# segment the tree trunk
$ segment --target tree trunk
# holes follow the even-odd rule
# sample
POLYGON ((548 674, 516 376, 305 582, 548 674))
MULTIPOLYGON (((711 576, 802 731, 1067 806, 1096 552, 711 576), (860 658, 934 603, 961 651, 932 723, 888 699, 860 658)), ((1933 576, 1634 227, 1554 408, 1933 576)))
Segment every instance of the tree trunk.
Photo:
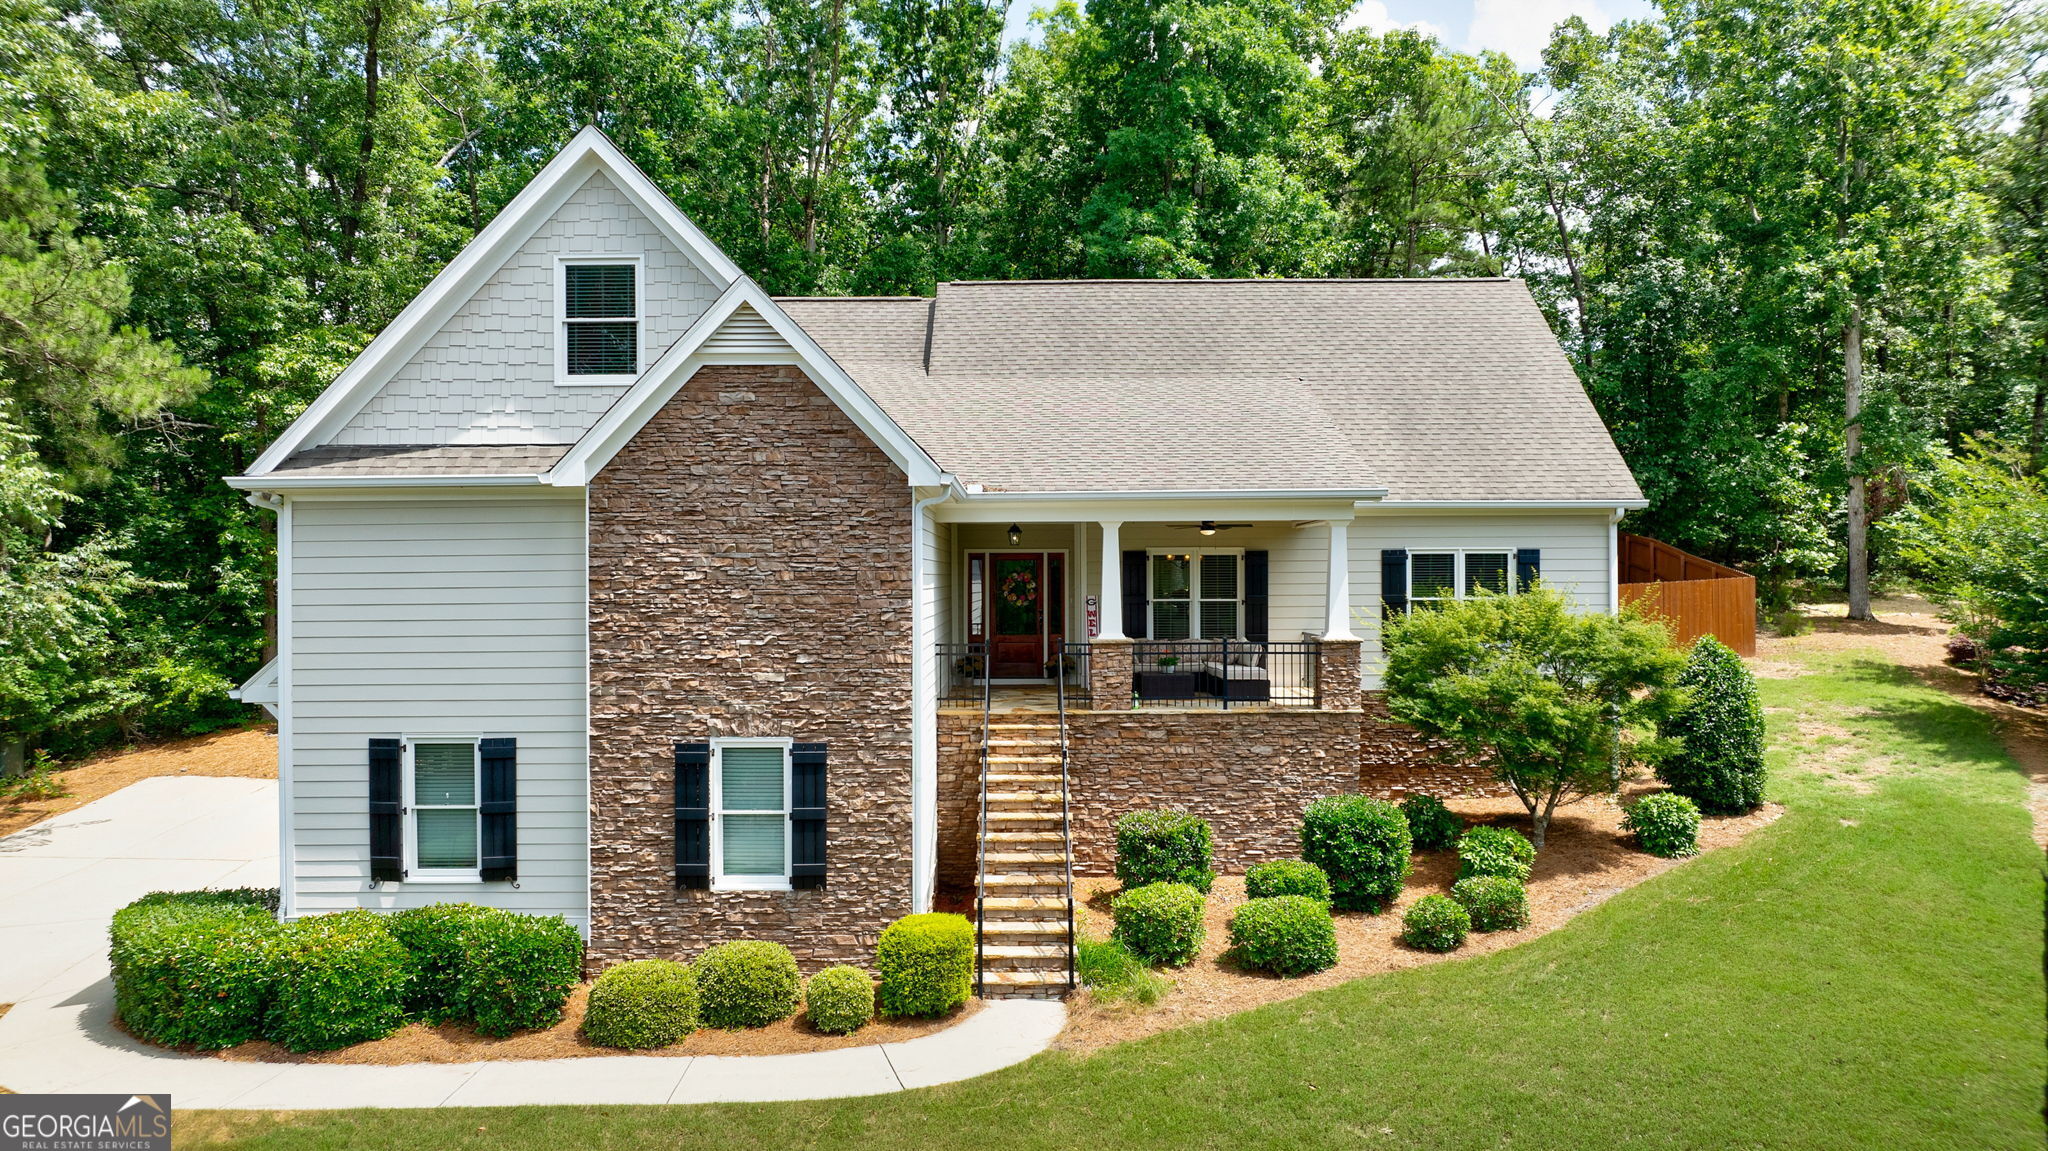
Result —
POLYGON ((2029 441, 2032 464, 2036 472, 2042 471, 2048 464, 2048 362, 2044 362, 2037 377, 2034 391, 2029 441))
POLYGON ((1862 374, 1863 305, 1859 301, 1851 304, 1847 321, 1842 330, 1845 431, 1844 459, 1848 480, 1847 513, 1847 578, 1848 618, 1855 620, 1872 620, 1868 579, 1868 511, 1866 497, 1866 479, 1859 464, 1862 374))

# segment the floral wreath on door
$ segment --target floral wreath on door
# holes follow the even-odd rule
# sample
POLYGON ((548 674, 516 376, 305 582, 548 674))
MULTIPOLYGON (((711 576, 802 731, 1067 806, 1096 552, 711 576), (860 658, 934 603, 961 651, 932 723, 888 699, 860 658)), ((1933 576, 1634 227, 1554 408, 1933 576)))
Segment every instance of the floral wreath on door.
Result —
POLYGON ((1000 586, 999 593, 1006 602, 1019 607, 1031 607, 1037 604, 1038 582, 1036 574, 1028 570, 1019 570, 1011 573, 1004 578, 1000 586))

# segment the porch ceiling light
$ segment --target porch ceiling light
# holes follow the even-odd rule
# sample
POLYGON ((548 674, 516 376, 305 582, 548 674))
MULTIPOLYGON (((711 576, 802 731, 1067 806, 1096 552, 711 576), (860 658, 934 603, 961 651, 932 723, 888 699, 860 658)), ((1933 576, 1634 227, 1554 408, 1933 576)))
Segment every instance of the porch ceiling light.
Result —
POLYGON ((1215 535, 1218 529, 1215 521, 1205 520, 1200 523, 1198 533, 1206 537, 1215 535))
POLYGON ((1022 530, 1018 524, 1014 523, 1007 530, 1008 542, 1013 546, 1017 545, 1021 542, 1022 530))

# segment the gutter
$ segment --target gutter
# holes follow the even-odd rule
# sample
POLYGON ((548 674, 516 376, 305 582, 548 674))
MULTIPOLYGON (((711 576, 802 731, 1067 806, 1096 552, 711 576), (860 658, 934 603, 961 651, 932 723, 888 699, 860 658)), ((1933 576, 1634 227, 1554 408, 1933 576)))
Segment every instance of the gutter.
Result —
POLYGON ((239 490, 264 492, 321 489, 509 486, 541 486, 544 481, 540 474, 349 475, 293 476, 270 473, 222 477, 224 483, 239 490))
POLYGON ((1622 511, 1642 509, 1650 505, 1646 498, 1620 500, 1610 499, 1582 500, 1415 500, 1383 499, 1373 505, 1383 509, 1446 510, 1597 510, 1622 511))
MULTIPOLYGON (((1159 499, 1179 500, 1336 499, 1348 498, 1361 502, 1376 502, 1387 494, 1385 489, 1162 489, 1156 490, 1130 489, 1030 492, 992 491, 971 484, 960 490, 964 502, 985 501, 1011 502, 1159 499)), ((1612 506, 1610 501, 1600 506, 1612 506)))

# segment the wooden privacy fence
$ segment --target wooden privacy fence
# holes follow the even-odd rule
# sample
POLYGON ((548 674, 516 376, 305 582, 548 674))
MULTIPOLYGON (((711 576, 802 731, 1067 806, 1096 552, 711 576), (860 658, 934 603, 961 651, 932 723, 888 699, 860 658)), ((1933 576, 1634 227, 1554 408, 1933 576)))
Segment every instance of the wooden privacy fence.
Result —
POLYGON ((1669 623, 1676 643, 1688 644, 1701 635, 1711 634, 1742 656, 1755 655, 1756 614, 1754 577, 1735 569, 1686 553, 1659 541, 1620 532, 1618 557, 1621 600, 1669 623))

